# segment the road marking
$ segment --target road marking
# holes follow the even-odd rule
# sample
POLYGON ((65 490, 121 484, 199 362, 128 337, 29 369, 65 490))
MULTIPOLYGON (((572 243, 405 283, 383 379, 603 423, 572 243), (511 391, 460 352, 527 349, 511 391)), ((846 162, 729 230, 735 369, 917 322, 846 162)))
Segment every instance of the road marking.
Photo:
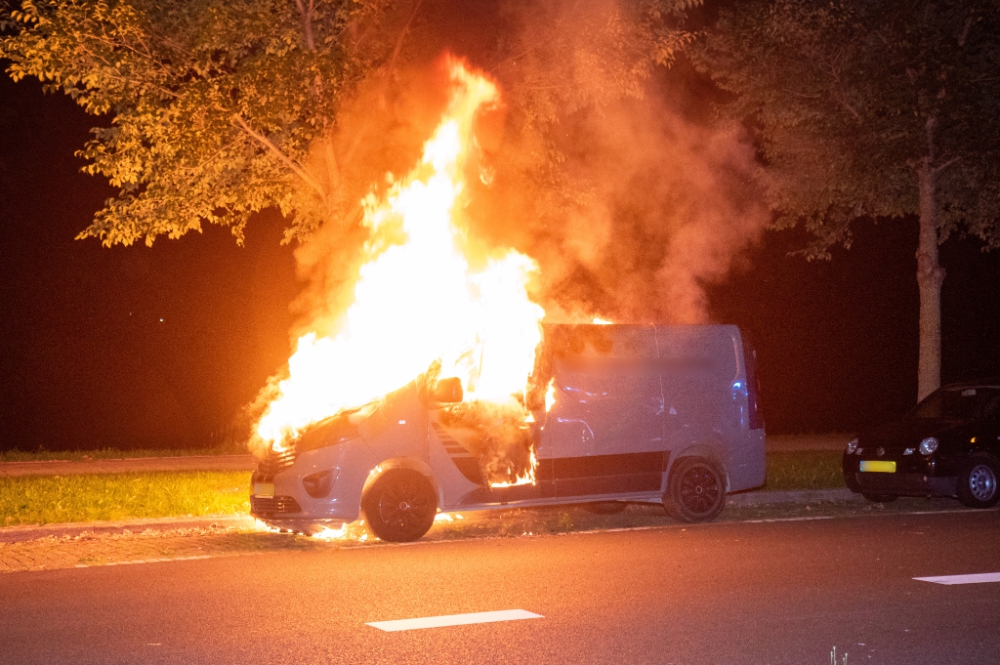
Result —
POLYGON ((397 620, 370 622, 365 624, 387 632, 392 632, 452 626, 528 619, 545 618, 541 615, 523 610, 516 609, 513 610, 492 611, 397 620))
POLYGON ((953 585, 983 583, 1000 582, 1000 572, 986 573, 960 575, 929 577, 922 577, 912 578, 915 580, 947 585, 953 585))

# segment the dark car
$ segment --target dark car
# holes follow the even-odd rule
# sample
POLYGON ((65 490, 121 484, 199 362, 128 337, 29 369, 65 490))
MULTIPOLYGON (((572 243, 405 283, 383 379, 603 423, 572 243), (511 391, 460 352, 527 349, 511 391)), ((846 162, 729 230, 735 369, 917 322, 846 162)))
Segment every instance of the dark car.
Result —
POLYGON ((1000 377, 991 380, 947 385, 934 392, 921 402, 900 421, 863 433, 849 442, 843 456, 843 471, 847 487, 874 503, 894 500, 899 496, 931 496, 956 498, 965 506, 985 509, 996 504, 1000 498, 997 482, 1000 471, 1000 377))

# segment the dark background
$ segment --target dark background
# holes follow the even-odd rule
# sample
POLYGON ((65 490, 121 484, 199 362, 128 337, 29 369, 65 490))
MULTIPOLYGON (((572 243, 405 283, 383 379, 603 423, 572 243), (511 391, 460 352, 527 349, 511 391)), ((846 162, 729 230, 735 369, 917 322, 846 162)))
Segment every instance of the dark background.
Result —
MULTIPOLYGON (((63 95, 43 95, 37 81, 12 82, 0 74, 0 449, 72 449, 205 446, 245 434, 242 410, 289 356, 290 303, 298 292, 291 247, 280 245, 283 222, 277 214, 261 214, 248 226, 245 246, 239 247, 227 230, 213 227, 177 240, 160 239, 153 247, 103 248, 95 240, 73 240, 112 192, 101 179, 78 172, 83 162, 74 156, 95 123, 63 95)), ((709 288, 715 321, 740 324, 757 344, 768 430, 774 433, 851 431, 900 414, 915 402, 917 352, 916 219, 857 223, 853 249, 836 251, 832 263, 787 256, 805 242, 799 232, 768 232, 725 283, 709 288)), ((948 273, 944 284, 943 377, 945 382, 1000 374, 1000 254, 982 254, 976 241, 950 239, 942 248, 942 262, 948 273)))

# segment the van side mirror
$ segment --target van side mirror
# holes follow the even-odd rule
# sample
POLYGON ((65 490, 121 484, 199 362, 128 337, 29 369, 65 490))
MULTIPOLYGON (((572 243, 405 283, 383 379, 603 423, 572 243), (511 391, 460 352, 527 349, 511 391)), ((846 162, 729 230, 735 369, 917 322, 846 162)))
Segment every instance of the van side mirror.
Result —
POLYGON ((458 403, 463 401, 464 393, 461 381, 458 377, 450 377, 436 381, 431 396, 431 401, 437 403, 458 403))

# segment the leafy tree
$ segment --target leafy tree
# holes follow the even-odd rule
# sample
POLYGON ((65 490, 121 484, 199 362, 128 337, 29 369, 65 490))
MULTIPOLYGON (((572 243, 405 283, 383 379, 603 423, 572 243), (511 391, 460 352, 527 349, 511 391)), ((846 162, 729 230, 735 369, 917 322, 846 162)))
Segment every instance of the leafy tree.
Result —
POLYGON ((119 190, 80 237, 98 237, 105 245, 180 236, 205 222, 230 226, 238 239, 253 212, 276 206, 290 221, 287 238, 304 236, 325 223, 356 223, 361 191, 382 176, 365 144, 390 141, 393 133, 367 119, 352 124, 350 114, 365 115, 364 100, 372 100, 375 111, 401 88, 399 72, 409 63, 426 63, 452 41, 435 23, 458 11, 491 13, 493 32, 484 37, 497 48, 481 56, 512 94, 511 136, 536 135, 542 148, 533 159, 507 159, 507 166, 538 174, 559 172, 560 152, 549 137, 560 115, 622 95, 636 95, 655 64, 667 64, 690 36, 670 24, 700 0, 580 1, 477 3, 417 0, 26 0, 1 12, 0 57, 11 61, 7 71, 16 81, 30 75, 73 97, 87 112, 106 119, 81 152, 90 173, 103 175, 119 190))
POLYGON ((1000 167, 1000 8, 990 0, 746 0, 723 12, 697 51, 697 63, 723 88, 736 96, 723 110, 756 130, 765 167, 764 181, 781 228, 801 223, 814 235, 806 256, 827 258, 833 244, 851 245, 851 223, 860 218, 918 218, 917 280, 920 293, 918 394, 921 399, 940 385, 940 295, 944 272, 938 261, 938 245, 953 235, 974 235, 989 248, 1000 247, 998 179, 1000 167))

